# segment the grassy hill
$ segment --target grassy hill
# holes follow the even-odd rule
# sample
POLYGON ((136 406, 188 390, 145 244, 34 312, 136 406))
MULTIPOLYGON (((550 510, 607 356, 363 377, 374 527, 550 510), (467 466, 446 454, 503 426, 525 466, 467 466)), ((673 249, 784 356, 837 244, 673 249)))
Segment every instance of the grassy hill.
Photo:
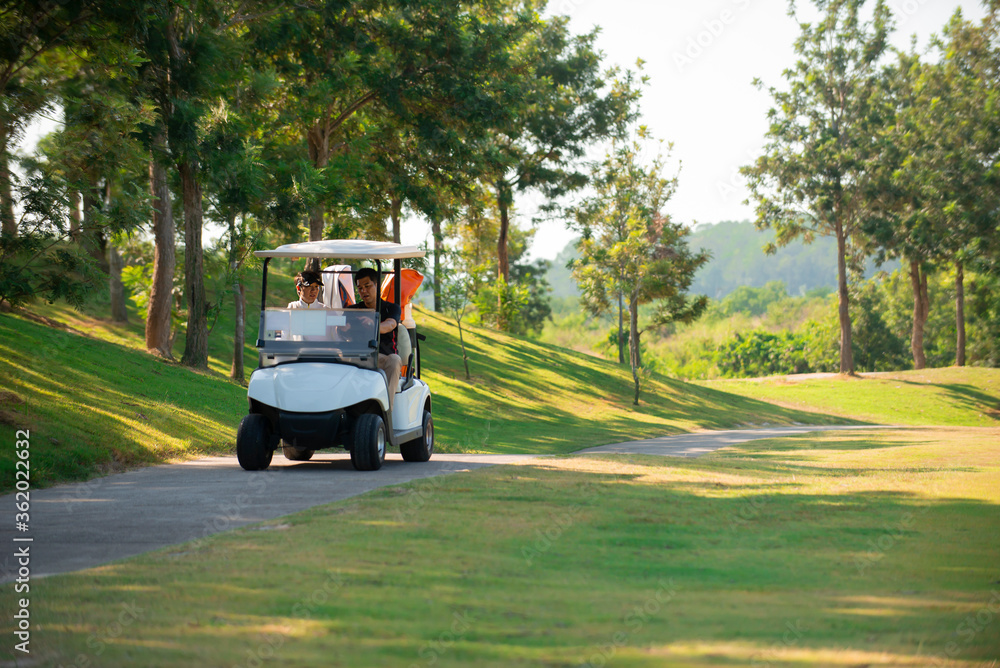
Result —
MULTIPOLYGON (((22 314, 0 314, 0 439, 10 443, 18 429, 31 429, 32 483, 39 486, 185 457, 234 452, 236 427, 247 409, 245 388, 229 380, 233 316, 224 308, 211 336, 209 370, 195 371, 145 353, 142 322, 134 311, 129 324, 118 325, 100 317, 99 303, 82 313, 56 303, 22 314)), ((747 424, 840 421, 655 376, 645 379, 641 406, 631 406, 632 381, 628 369, 585 355, 479 328, 465 331, 473 378, 465 381, 454 322, 435 313, 417 312, 418 327, 428 337, 422 348, 425 375, 432 388, 439 450, 447 452, 518 452, 565 453, 592 445, 703 428, 717 429, 747 424)), ((13 484, 13 449, 4 448, 0 460, 6 486, 13 484)), ((248 299, 247 341, 256 339, 256 299, 248 299)), ((248 345, 246 377, 256 364, 256 351, 248 345)), ((280 302, 280 288, 291 283, 278 277, 273 303, 280 302)), ((174 353, 179 358, 184 344, 181 336, 174 353)))
POLYGON ((815 411, 883 424, 928 425, 974 427, 1000 427, 1000 369, 977 367, 948 367, 913 371, 869 373, 855 378, 837 376, 815 377, 776 376, 768 378, 706 381, 698 384, 749 398, 758 399, 793 409, 815 411))

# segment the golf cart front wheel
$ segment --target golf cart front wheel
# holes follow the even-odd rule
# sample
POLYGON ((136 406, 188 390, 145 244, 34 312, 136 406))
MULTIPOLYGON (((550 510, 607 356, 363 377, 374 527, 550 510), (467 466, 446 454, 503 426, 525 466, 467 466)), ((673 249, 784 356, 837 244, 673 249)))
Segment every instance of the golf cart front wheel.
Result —
POLYGON ((273 451, 270 447, 271 428, 267 418, 259 414, 248 414, 240 423, 237 434, 237 458, 242 468, 249 471, 263 470, 267 469, 272 459, 273 451))
POLYGON ((359 416, 354 426, 353 439, 353 446, 351 452, 351 461, 355 468, 362 471, 373 470, 378 470, 384 462, 386 446, 386 434, 384 421, 378 414, 366 413, 359 416))
POLYGON ((429 460, 433 454, 434 442, 434 429, 432 416, 430 411, 425 410, 423 414, 423 419, 422 434, 420 438, 401 444, 400 448, 403 459, 409 462, 425 462, 429 460))

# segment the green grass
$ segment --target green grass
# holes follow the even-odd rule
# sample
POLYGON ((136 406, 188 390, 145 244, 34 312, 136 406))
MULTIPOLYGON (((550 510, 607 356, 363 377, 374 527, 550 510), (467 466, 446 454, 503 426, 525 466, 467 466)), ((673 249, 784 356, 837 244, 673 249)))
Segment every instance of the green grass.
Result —
MULTIPOLYGON (((792 666, 927 665, 973 666, 1000 656, 1000 513, 1000 429, 915 428, 901 431, 838 432, 741 444, 698 459, 610 456, 562 457, 415 482, 77 574, 50 577, 31 582, 34 658, 48 665, 156 666, 315 665, 372 666, 792 666)), ((4 627, 10 627, 12 597, 4 597, 4 627)))
MULTIPOLYGON (((208 371, 196 372, 145 353, 143 322, 133 309, 129 324, 115 324, 100 316, 100 304, 80 312, 58 304, 35 309, 44 320, 0 313, 0 441, 12 444, 16 430, 31 429, 32 483, 35 487, 196 455, 234 453, 236 428, 247 409, 246 389, 227 379, 231 362, 233 319, 231 306, 223 308, 210 338, 208 371)), ((434 313, 416 313, 419 330, 428 337, 422 345, 424 376, 432 388, 438 451, 566 453, 590 446, 635 438, 708 428, 717 429, 753 423, 788 424, 796 421, 829 424, 845 420, 788 409, 706 388, 653 376, 644 380, 641 406, 632 406, 632 380, 628 369, 589 356, 483 329, 465 331, 473 378, 465 381, 455 323, 434 313)), ((14 449, 0 449, 1 490, 13 487, 14 449)), ((247 342, 256 340, 258 288, 248 287, 247 342)), ((282 291, 292 280, 278 275, 268 285, 275 290, 269 303, 286 303, 282 291)), ((247 345, 247 379, 256 363, 256 350, 247 345)), ((184 348, 182 334, 173 351, 179 359, 184 348)))
POLYGON ((870 374, 855 378, 843 376, 801 380, 790 377, 700 382, 699 385, 754 399, 770 402, 796 410, 815 411, 883 424, 991 427, 1000 425, 1000 369, 976 367, 949 367, 945 368, 870 374))
MULTIPOLYGON (((15 430, 30 429, 32 485, 37 487, 63 480, 78 480, 100 473, 187 456, 230 451, 238 415, 246 410, 245 392, 216 373, 196 373, 129 347, 57 329, 18 317, 0 316, 0 372, 4 389, 0 396, 0 440, 13 444, 15 430)), ((0 457, 4 487, 13 487, 13 448, 4 448, 0 457)))

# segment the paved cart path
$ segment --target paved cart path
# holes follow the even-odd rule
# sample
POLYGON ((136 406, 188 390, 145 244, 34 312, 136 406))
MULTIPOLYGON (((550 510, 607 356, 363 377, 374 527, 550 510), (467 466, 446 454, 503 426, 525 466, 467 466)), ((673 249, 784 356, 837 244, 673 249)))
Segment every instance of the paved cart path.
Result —
MULTIPOLYGON (((310 507, 341 500, 382 487, 430 477, 533 458, 538 455, 493 455, 437 454, 428 463, 407 463, 396 453, 389 454, 381 471, 360 473, 353 469, 347 454, 317 453, 310 462, 290 462, 278 452, 266 472, 243 472, 234 456, 203 458, 182 463, 149 467, 77 483, 31 491, 29 532, 16 532, 13 521, 0 525, 0 582, 11 581, 17 574, 16 548, 30 546, 31 576, 37 577, 87 568, 254 523, 278 518, 310 507)), ((687 434, 588 448, 580 453, 625 453, 679 456, 697 456, 735 443, 802 433, 859 427, 803 426, 687 434)), ((15 506, 14 493, 0 497, 0 505, 12 520, 15 506)))

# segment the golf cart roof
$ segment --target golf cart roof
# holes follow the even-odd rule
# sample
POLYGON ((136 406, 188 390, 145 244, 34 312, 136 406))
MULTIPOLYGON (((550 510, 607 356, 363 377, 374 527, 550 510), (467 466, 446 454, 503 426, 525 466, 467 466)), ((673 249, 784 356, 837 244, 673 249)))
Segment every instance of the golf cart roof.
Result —
POLYGON ((363 240, 320 240, 322 241, 303 242, 283 245, 271 250, 255 251, 254 256, 265 258, 285 257, 300 258, 328 258, 388 260, 423 257, 426 252, 411 245, 404 245, 395 243, 363 240))

